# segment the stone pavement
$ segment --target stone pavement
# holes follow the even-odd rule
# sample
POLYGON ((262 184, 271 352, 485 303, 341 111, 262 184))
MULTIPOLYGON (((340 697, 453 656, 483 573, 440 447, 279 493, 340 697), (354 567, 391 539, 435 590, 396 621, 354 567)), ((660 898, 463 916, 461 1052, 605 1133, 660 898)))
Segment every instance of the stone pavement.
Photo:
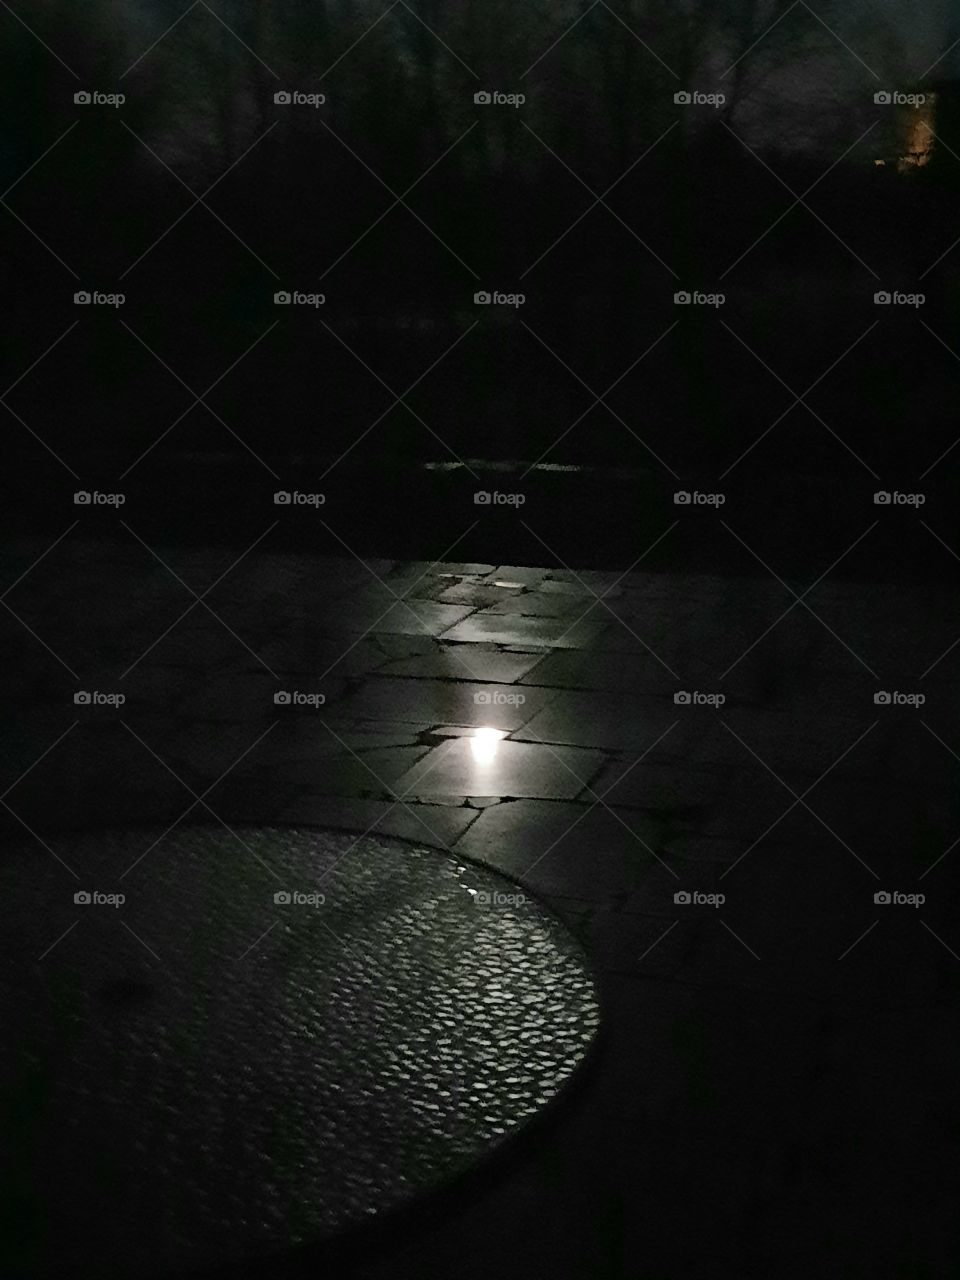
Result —
POLYGON ((960 1154, 950 1115, 958 1051, 957 804, 956 638, 950 588, 822 581, 800 605, 779 580, 393 561, 147 547, 135 537, 95 542, 72 533, 57 543, 20 541, 2 554, 9 661, 2 678, 11 721, 3 757, 3 827, 35 836, 38 859, 53 856, 70 828, 164 821, 307 823, 385 832, 462 853, 514 877, 542 897, 586 944, 602 979, 606 1044, 580 1095, 540 1142, 448 1216, 357 1271, 365 1277, 608 1276, 692 1277, 726 1265, 760 1276, 942 1277, 952 1270, 947 1170, 960 1154))

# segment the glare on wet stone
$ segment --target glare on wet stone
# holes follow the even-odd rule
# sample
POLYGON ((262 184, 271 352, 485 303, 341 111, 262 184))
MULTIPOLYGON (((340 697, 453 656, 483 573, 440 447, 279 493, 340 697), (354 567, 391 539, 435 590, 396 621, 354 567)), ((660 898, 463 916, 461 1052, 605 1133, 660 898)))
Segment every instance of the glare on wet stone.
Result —
MULTIPOLYGON (((816 836, 857 867, 847 851, 800 806, 783 818, 795 798, 856 741, 873 712, 871 676, 815 618, 798 609, 744 657, 744 652, 788 603, 779 584, 759 580, 542 569, 538 567, 371 562, 371 571, 347 558, 275 557, 261 564, 254 555, 246 571, 211 596, 255 655, 213 617, 195 612, 167 634, 129 679, 130 697, 150 707, 151 719, 139 722, 150 747, 192 786, 214 781, 251 747, 208 798, 220 817, 248 819, 273 800, 285 818, 359 826, 378 820, 431 843, 463 839, 464 850, 488 848, 513 869, 582 817, 544 864, 551 893, 591 895, 587 881, 634 889, 652 857, 630 828, 656 853, 679 861, 732 856, 731 843, 771 850, 816 836), (268 615, 248 594, 275 572, 285 591, 304 594, 293 622, 285 617, 263 638, 268 615), (256 659, 261 652, 282 688, 325 693, 327 702, 316 708, 273 705, 274 681, 256 659), (715 688, 728 689, 724 710, 675 705, 678 688, 715 688), (212 673, 197 662, 200 644, 217 665, 212 673), (521 797, 482 807, 467 798, 521 797), (521 807, 535 803, 555 810, 532 815, 521 807), (422 590, 444 599, 393 596, 422 590), (717 673, 741 657, 724 683, 717 673)), ((844 803, 867 791, 897 752, 897 727, 888 716, 811 792, 809 803, 848 845, 873 857, 891 831, 908 839, 916 824, 910 793, 924 787, 931 814, 956 818, 950 795, 929 795, 936 761, 916 753, 898 763, 905 787, 887 806, 844 803)), ((191 797, 145 750, 132 762, 129 743, 104 732, 62 796, 64 817, 78 820, 91 798, 108 806, 89 780, 114 760, 118 770, 137 768, 130 794, 141 808, 152 787, 158 811, 191 797)), ((89 618, 109 614, 117 594, 97 587, 136 571, 143 555, 105 546, 87 585, 89 618)), ((812 597, 816 609, 860 645, 855 592, 829 582, 812 597)), ((935 656, 942 650, 938 593, 922 589, 899 594, 935 656)), ((143 614, 159 624, 144 645, 175 618, 182 592, 159 565, 152 579, 161 599, 143 614)), ((55 739, 59 721, 37 717, 16 740, 25 768, 55 739)), ((201 588, 226 567, 221 553, 174 556, 173 564, 201 588)), ((51 756, 9 798, 31 825, 45 816, 35 780, 47 777, 51 756)), ((54 577, 29 583, 38 617, 49 611, 54 577)), ((892 601, 882 592, 871 615, 888 618, 892 601)), ((20 558, 27 565, 45 548, 23 546, 20 558)), ((895 647, 905 644, 902 626, 890 633, 895 647)), ((944 852, 930 848, 927 866, 944 852)))
POLYGON ((397 780, 395 790, 401 795, 429 797, 440 794, 475 795, 539 796, 550 798, 572 798, 582 791, 602 762, 602 757, 598 752, 562 747, 544 747, 485 736, 481 734, 450 739, 437 746, 412 769, 397 780))
POLYGON ((542 568, 528 566, 500 565, 488 575, 488 580, 495 581, 507 581, 521 583, 531 588, 536 587, 543 579, 547 571, 542 568))
POLYGON ((599 623, 566 618, 541 617, 537 618, 507 617, 485 614, 475 614, 460 622, 444 634, 444 639, 462 641, 485 641, 508 645, 540 645, 559 648, 587 649, 596 641, 603 629, 599 623))

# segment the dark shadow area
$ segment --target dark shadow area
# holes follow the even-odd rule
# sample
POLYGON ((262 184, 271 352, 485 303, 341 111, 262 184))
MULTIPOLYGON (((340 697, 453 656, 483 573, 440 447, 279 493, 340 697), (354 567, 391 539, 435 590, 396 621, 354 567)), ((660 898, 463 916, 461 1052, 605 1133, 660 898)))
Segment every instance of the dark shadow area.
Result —
POLYGON ((565 559, 614 564, 646 546, 677 492, 711 485, 794 549, 826 510, 857 509, 875 490, 923 490, 932 505, 955 492, 954 404, 960 385, 955 207, 960 186, 960 76, 952 53, 916 84, 914 44, 893 20, 846 14, 842 37, 806 13, 752 0, 709 6, 689 2, 674 16, 654 3, 556 13, 395 6, 381 22, 369 5, 230 4, 220 16, 150 4, 120 20, 110 5, 94 5, 78 30, 63 5, 45 3, 33 17, 70 69, 12 21, 4 90, 5 292, 8 301, 7 501, 27 523, 55 523, 72 490, 123 491, 134 510, 197 542, 239 526, 279 490, 323 491, 331 514, 362 513, 370 553, 441 554, 436 529, 470 523, 472 493, 500 487, 538 499, 539 467, 563 468, 568 484, 538 504, 566 513, 565 559), (70 309, 79 291, 125 299, 70 309), (76 91, 125 102, 73 105, 76 91), (411 493, 403 522, 394 518, 396 490, 411 493), (485 467, 491 462, 513 466, 502 487, 485 467), (184 495, 174 519, 164 499, 172 485, 184 495), (501 18, 512 34, 506 49, 492 39, 501 18), (451 465, 458 485, 422 468, 451 465), (475 93, 526 100, 476 103, 475 93))

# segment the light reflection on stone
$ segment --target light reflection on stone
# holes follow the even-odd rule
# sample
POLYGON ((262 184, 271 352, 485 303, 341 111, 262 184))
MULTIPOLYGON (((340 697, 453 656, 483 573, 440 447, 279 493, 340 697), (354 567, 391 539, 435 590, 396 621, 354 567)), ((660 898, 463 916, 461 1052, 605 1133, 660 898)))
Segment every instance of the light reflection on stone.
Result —
POLYGON ((491 727, 479 727, 470 739, 471 752, 474 759, 479 765, 489 765, 493 763, 496 757, 499 742, 505 736, 505 732, 491 727))

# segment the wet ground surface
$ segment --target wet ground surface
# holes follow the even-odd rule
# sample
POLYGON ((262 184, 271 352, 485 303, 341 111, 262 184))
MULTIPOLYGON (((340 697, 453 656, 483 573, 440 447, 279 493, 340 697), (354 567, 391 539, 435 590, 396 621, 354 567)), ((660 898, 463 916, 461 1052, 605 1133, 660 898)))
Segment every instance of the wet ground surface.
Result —
POLYGON ((696 1275, 719 1264, 766 1276, 942 1277, 955 1256, 946 1178, 960 1151, 950 1116, 959 1042, 956 1013, 960 944, 956 921, 958 802, 956 627, 952 586, 849 582, 828 572, 793 582, 758 567, 740 577, 382 560, 234 551, 81 539, 77 529, 58 542, 26 539, 3 555, 9 661, 2 678, 14 723, 4 748, 4 827, 52 861, 76 828, 184 821, 325 825, 392 834, 467 855, 527 885, 567 922, 599 969, 608 1031, 598 1060, 577 1101, 538 1144, 448 1211, 355 1267, 361 1277, 696 1275))

